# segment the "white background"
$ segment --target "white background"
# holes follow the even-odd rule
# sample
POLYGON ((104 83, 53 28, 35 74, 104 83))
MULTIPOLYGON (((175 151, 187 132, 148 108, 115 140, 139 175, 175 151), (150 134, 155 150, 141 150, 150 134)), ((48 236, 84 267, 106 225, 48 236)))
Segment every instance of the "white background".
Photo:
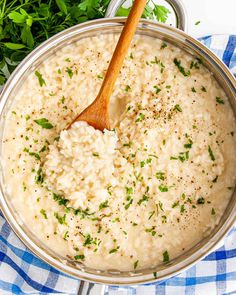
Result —
POLYGON ((183 3, 186 9, 188 20, 188 33, 194 37, 198 37, 211 34, 236 34, 236 0, 182 0, 183 3), (198 26, 194 25, 196 21, 202 21, 198 26))

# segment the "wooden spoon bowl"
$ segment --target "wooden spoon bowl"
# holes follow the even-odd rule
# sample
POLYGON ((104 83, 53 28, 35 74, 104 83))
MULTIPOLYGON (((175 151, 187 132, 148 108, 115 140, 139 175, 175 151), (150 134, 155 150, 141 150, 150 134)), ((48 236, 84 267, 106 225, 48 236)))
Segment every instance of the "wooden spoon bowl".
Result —
POLYGON ((110 99, 116 80, 118 76, 124 60, 127 53, 136 30, 138 24, 144 10, 147 0, 135 0, 129 15, 123 29, 116 47, 105 76, 100 90, 96 98, 93 103, 86 108, 82 113, 77 116, 73 122, 69 125, 67 129, 76 121, 84 121, 95 128, 102 131, 106 129, 110 130, 109 105, 110 99))

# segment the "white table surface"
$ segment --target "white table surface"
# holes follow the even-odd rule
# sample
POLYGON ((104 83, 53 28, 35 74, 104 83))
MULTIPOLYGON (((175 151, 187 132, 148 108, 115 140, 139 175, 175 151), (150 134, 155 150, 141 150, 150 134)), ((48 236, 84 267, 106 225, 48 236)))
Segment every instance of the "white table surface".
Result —
POLYGON ((182 0, 183 3, 186 9, 188 20, 188 33, 194 37, 198 37, 213 34, 236 34, 236 0, 182 0), (200 21, 200 25, 195 25, 196 21, 200 21))

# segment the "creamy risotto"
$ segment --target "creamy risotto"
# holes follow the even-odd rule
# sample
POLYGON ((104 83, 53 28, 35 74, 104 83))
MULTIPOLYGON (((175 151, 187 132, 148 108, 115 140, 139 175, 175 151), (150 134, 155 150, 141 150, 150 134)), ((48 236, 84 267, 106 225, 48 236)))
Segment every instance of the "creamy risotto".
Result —
POLYGON ((101 132, 83 122, 74 123, 70 130, 63 130, 78 114, 94 100, 99 90, 118 37, 113 34, 87 38, 63 48, 42 64, 24 82, 6 119, 3 152, 5 178, 8 193, 21 217, 35 235, 58 254, 93 268, 104 269, 133 270, 149 267, 168 262, 186 251, 210 233, 219 221, 231 196, 235 183, 236 145, 235 136, 236 126, 234 116, 226 96, 213 77, 199 59, 171 45, 150 37, 136 36, 123 66, 111 100, 110 112, 113 130, 101 132))

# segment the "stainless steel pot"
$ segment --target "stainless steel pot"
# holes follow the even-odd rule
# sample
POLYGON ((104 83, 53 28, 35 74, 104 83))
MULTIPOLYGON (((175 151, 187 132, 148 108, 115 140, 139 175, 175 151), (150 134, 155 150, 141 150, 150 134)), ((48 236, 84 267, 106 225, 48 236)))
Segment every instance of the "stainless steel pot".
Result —
MULTIPOLYGON (((210 235, 185 253, 163 266, 135 271, 136 272, 122 272, 114 270, 100 271, 100 270, 88 268, 82 265, 76 265, 63 257, 58 256, 53 250, 47 248, 30 230, 22 221, 11 202, 11 198, 7 194, 4 182, 1 160, 0 175, 1 180, 0 204, 3 213, 12 228, 26 246, 40 258, 54 267, 68 274, 80 279, 103 284, 122 285, 146 283, 167 278, 177 274, 195 263, 209 253, 225 235, 233 225, 236 219, 236 192, 234 192, 227 208, 219 224, 210 235), (157 276, 152 275, 157 271, 157 276)), ((17 68, 8 80, 1 94, 0 109, 0 139, 2 139, 5 121, 5 116, 8 111, 14 99, 15 94, 28 75, 43 61, 60 48, 73 42, 86 37, 99 34, 112 33, 119 34, 125 21, 124 18, 108 18, 89 22, 75 26, 56 35, 45 42, 28 55, 17 68)), ((199 42, 185 33, 178 29, 165 25, 146 20, 142 20, 139 25, 137 33, 163 39, 168 42, 172 43, 186 51, 201 58, 225 91, 228 96, 235 114, 236 112, 236 81, 226 66, 209 50, 199 42)), ((85 285, 92 290, 93 285, 85 285)), ((95 294, 100 294, 95 289, 95 294)), ((181 27, 185 27, 183 21, 181 27)))

